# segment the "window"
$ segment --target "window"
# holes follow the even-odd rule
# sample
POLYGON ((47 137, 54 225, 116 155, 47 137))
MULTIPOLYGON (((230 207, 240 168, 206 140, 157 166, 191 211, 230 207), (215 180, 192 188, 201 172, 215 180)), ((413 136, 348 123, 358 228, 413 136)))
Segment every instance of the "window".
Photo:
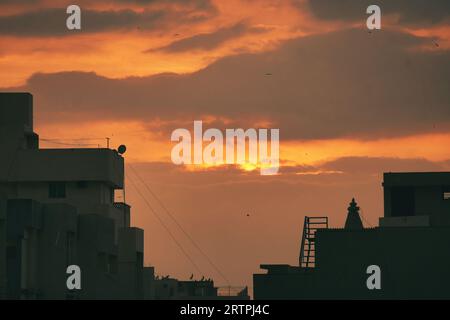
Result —
POLYGON ((66 187, 65 182, 53 182, 49 183, 49 198, 55 199, 64 198, 66 197, 66 187))
POLYGON ((450 202, 450 186, 443 186, 442 189, 442 194, 443 200, 449 200, 450 202))

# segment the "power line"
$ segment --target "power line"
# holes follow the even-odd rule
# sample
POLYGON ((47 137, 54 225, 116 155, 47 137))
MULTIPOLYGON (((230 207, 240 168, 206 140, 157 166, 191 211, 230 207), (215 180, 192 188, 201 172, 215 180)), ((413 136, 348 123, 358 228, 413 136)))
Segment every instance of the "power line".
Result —
POLYGON ((42 141, 47 142, 53 144, 61 145, 76 146, 98 146, 98 144, 89 144, 71 143, 66 143, 55 140, 45 139, 39 139, 42 141))
POLYGON ((199 267, 197 265, 189 255, 184 249, 182 245, 177 241, 175 237, 167 226, 153 208, 148 201, 141 192, 134 181, 133 180, 129 175, 126 175, 135 189, 158 220, 167 232, 178 247, 185 256, 200 274, 203 274, 199 267))
POLYGON ((230 283, 225 275, 221 271, 212 261, 209 257, 200 247, 189 234, 181 225, 174 216, 167 208, 157 195, 153 192, 145 181, 141 177, 131 164, 128 165, 141 182, 164 210, 167 214, 174 222, 183 233, 190 241, 193 245, 201 254, 208 262, 213 268, 226 282, 229 286, 230 283))
POLYGON ((363 209, 361 207, 361 217, 362 217, 364 222, 370 226, 368 227, 371 227, 372 229, 373 225, 372 224, 368 222, 368 221, 365 217, 363 213, 363 209))
POLYGON ((40 138, 40 140, 55 141, 81 141, 104 140, 107 138, 105 137, 101 138, 72 138, 58 139, 44 138, 40 138))
POLYGON ((104 140, 106 139, 107 143, 109 138, 87 138, 66 139, 57 139, 41 138, 38 140, 53 144, 71 146, 101 146, 98 144, 89 143, 85 143, 65 142, 66 141, 93 141, 104 140))

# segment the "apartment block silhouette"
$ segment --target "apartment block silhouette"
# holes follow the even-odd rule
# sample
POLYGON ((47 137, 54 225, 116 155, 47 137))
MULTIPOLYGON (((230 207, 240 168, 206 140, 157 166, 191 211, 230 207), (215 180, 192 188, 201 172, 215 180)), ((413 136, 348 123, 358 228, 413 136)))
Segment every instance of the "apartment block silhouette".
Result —
POLYGON ((144 267, 144 233, 142 229, 130 226, 130 206, 122 202, 115 202, 115 194, 124 190, 124 158, 118 151, 104 148, 39 149, 39 137, 33 130, 33 96, 28 93, 0 93, 0 298, 7 299, 155 299, 162 298, 219 299, 213 282, 188 281, 182 282, 175 279, 175 290, 167 291, 166 279, 156 279, 153 267, 144 267), (66 281, 69 275, 65 272, 70 264, 81 267, 81 290, 69 290, 66 281))

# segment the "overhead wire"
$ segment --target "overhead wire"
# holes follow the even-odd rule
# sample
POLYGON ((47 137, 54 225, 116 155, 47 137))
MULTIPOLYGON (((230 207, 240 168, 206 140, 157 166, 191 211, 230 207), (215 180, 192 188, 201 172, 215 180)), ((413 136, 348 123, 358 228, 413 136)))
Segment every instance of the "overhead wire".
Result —
POLYGON ((74 146, 100 146, 99 144, 89 143, 78 143, 72 142, 73 141, 91 141, 106 140, 109 138, 86 138, 66 139, 55 139, 45 138, 41 138, 38 140, 53 144, 61 145, 74 146), (67 141, 71 141, 71 142, 65 142, 67 141))
POLYGON ((40 140, 48 143, 60 145, 73 146, 99 146, 99 144, 90 144, 72 143, 66 143, 57 141, 53 141, 45 139, 40 139, 40 140))
POLYGON ((360 207, 361 211, 361 216, 363 220, 369 227, 373 228, 373 226, 365 217, 363 213, 363 209, 361 208, 360 207))
POLYGON ((224 274, 197 243, 191 236, 182 226, 175 217, 168 209, 164 204, 160 198, 151 190, 149 186, 142 178, 138 173, 136 169, 130 164, 127 165, 132 169, 132 171, 140 181, 144 185, 147 190, 156 200, 166 213, 182 232, 189 240, 192 244, 200 253, 207 261, 222 279, 228 284, 231 284, 227 278, 224 274))
POLYGON ((183 254, 199 273, 202 274, 201 270, 198 266, 193 260, 174 235, 158 214, 155 209, 154 209, 146 198, 139 189, 136 184, 133 180, 130 175, 126 175, 126 176, 135 190, 136 190, 139 195, 157 219, 161 225, 166 231, 183 254))

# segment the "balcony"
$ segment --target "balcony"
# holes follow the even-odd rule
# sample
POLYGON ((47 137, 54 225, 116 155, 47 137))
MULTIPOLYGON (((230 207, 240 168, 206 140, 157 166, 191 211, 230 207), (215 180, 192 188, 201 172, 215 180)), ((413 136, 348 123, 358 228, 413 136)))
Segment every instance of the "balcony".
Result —
POLYGON ((8 181, 13 182, 41 182, 52 181, 56 182, 61 181, 69 182, 86 181, 91 181, 104 182, 114 188, 119 189, 123 188, 124 172, 124 160, 115 150, 107 149, 41 149, 37 150, 18 150, 16 159, 13 164, 11 172, 8 181))

